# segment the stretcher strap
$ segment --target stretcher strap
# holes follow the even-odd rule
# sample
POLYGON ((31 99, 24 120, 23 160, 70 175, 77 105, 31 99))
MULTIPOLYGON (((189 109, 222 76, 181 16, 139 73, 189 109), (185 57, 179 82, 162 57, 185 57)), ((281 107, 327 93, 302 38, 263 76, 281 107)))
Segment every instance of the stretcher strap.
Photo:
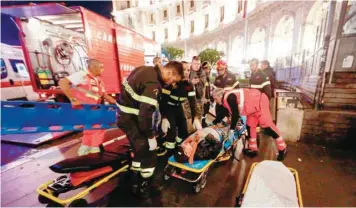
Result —
POLYGON ((1 119, 2 123, 1 128, 1 134, 22 134, 27 133, 50 132, 74 131, 87 130, 116 128, 116 115, 117 107, 113 105, 100 105, 84 104, 79 108, 73 108, 71 104, 65 103, 30 102, 16 101, 3 101, 1 104, 1 119))

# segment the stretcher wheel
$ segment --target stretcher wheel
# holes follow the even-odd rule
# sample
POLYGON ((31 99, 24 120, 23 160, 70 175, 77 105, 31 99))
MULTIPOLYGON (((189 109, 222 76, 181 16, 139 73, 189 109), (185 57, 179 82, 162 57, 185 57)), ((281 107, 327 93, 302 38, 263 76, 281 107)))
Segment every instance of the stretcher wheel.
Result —
POLYGON ((78 199, 76 200, 75 200, 71 203, 70 203, 68 207, 86 207, 88 206, 88 202, 84 199, 78 199))
MULTIPOLYGON (((39 195, 38 197, 38 201, 42 204, 48 204, 52 202, 52 200, 42 195, 39 195)), ((51 191, 47 189, 43 191, 49 194, 55 196, 53 197, 58 197, 59 194, 58 193, 54 193, 51 191)))
POLYGON ((200 193, 201 189, 201 187, 199 183, 198 183, 194 185, 193 186, 193 191, 196 193, 200 193))
POLYGON ((164 180, 167 181, 171 178, 171 176, 167 174, 164 174, 164 180))
POLYGON ((200 181, 200 185, 202 189, 205 188, 205 187, 207 183, 207 176, 208 175, 204 174, 201 179, 200 181))

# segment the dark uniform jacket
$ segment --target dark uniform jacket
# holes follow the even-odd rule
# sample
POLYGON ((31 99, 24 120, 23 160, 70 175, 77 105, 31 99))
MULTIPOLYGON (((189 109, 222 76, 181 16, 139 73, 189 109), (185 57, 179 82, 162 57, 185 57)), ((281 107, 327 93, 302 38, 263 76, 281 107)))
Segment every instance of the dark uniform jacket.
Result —
POLYGON ((198 84, 194 85, 196 93, 196 97, 199 101, 200 100, 204 97, 203 96, 205 90, 206 78, 205 71, 204 73, 203 69, 198 69, 200 70, 196 72, 196 71, 191 70, 190 75, 190 80, 194 79, 195 78, 199 78, 199 80, 200 80, 198 84))
POLYGON ((236 79, 236 76, 230 72, 228 70, 225 75, 220 75, 215 78, 214 86, 218 88, 224 88, 231 87, 232 89, 237 88, 239 87, 239 83, 236 79))
POLYGON ((131 114, 138 117, 138 127, 141 132, 146 135, 147 138, 151 138, 153 135, 152 120, 152 116, 156 109, 158 105, 157 96, 163 84, 159 68, 157 67, 146 66, 142 66, 133 70, 127 79, 122 84, 119 102, 119 114, 131 114))
POLYGON ((271 89, 272 97, 274 97, 275 81, 276 83, 275 79, 275 75, 273 69, 274 68, 269 67, 264 70, 261 71, 266 74, 266 77, 267 75, 271 84, 271 89))
POLYGON ((173 112, 170 112, 172 108, 169 108, 169 106, 174 106, 181 107, 182 103, 188 100, 190 105, 190 109, 192 118, 194 118, 195 117, 197 113, 196 94, 195 90, 193 86, 189 81, 185 80, 178 82, 174 89, 171 85, 162 89, 162 93, 160 93, 159 100, 159 106, 162 117, 162 118, 166 118, 168 114, 173 112))
POLYGON ((251 74, 250 80, 250 88, 259 89, 261 92, 266 94, 269 99, 271 99, 272 95, 271 84, 269 78, 265 73, 260 70, 259 70, 256 72, 251 74))
POLYGON ((208 100, 212 101, 211 92, 210 78, 211 77, 207 76, 205 86, 205 98, 208 100))

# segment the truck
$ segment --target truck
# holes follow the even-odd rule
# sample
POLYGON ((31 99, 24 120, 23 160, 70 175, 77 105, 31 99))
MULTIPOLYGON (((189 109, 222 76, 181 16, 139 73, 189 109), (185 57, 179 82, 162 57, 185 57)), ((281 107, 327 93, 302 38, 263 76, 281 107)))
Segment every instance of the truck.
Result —
POLYGON ((158 43, 89 10, 79 6, 69 7, 56 3, 44 3, 36 5, 32 4, 27 5, 5 6, 1 7, 1 13, 11 16, 19 31, 19 37, 24 58, 32 88, 42 99, 51 98, 58 102, 64 102, 68 101, 63 94, 58 85, 60 79, 80 70, 87 70, 87 62, 89 58, 97 59, 104 64, 104 70, 102 77, 105 84, 105 88, 108 94, 116 95, 120 92, 121 84, 128 76, 133 69, 139 66, 146 65, 151 65, 149 59, 160 54, 161 47, 158 43))

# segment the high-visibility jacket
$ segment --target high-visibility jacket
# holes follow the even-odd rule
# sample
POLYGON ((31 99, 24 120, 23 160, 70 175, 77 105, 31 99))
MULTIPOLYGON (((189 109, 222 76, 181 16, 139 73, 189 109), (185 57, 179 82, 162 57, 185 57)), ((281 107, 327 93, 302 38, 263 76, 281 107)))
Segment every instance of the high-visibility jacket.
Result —
POLYGON ((184 80, 179 82, 178 82, 176 86, 174 88, 171 86, 167 86, 169 87, 162 88, 162 92, 159 99, 159 107, 163 118, 165 118, 168 113, 171 113, 169 108, 167 107, 170 106, 177 106, 181 107, 181 104, 187 100, 189 101, 191 114, 193 119, 196 115, 197 111, 196 97, 196 93, 194 87, 189 81, 184 80))
POLYGON ((151 138, 153 135, 152 120, 152 116, 156 109, 158 105, 157 96, 161 89, 162 81, 160 71, 158 67, 145 66, 141 66, 133 70, 127 79, 128 80, 123 81, 119 100, 118 105, 119 109, 118 114, 119 118, 121 114, 130 114, 138 117, 138 127, 141 132, 146 135, 147 138, 151 138))
POLYGON ((258 72, 252 73, 252 74, 249 81, 250 83, 250 88, 257 89, 266 94, 269 99, 271 99, 272 96, 271 83, 268 76, 263 72, 260 70, 256 71, 258 72))
POLYGON ((247 116, 254 113, 258 111, 260 111, 261 107, 260 108, 261 93, 259 90, 255 89, 248 89, 242 88, 244 89, 238 89, 227 91, 224 93, 223 100, 223 106, 227 109, 228 109, 229 113, 232 114, 232 111, 239 110, 237 111, 241 114, 239 115, 247 116), (235 93, 237 103, 238 105, 238 109, 230 109, 230 106, 227 101, 228 96, 233 93, 234 95, 235 93))
POLYGON ((105 92, 104 84, 101 78, 93 76, 89 71, 85 76, 85 82, 82 83, 71 89, 73 96, 81 102, 87 104, 100 104, 102 100, 102 98, 105 92))

